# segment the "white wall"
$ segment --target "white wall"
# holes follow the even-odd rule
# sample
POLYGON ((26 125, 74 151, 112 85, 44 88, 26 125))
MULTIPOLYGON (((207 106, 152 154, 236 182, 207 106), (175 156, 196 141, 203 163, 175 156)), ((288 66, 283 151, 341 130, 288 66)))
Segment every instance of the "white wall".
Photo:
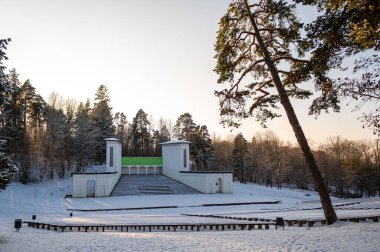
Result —
POLYGON ((162 144, 163 162, 163 169, 162 173, 167 176, 171 178, 189 186, 203 193, 217 193, 218 187, 217 182, 220 177, 222 180, 222 193, 233 193, 232 180, 232 173, 212 173, 214 172, 206 173, 208 172, 202 173, 190 172, 189 151, 189 146, 190 142, 186 141, 172 141, 162 144), (183 151, 186 150, 186 168, 184 165, 184 156, 183 151), (182 174, 181 171, 185 171, 182 174))
POLYGON ((198 173, 180 173, 180 176, 177 180, 203 193, 212 194, 217 193, 218 189, 218 178, 222 179, 222 193, 228 194, 233 192, 233 186, 232 173, 217 173, 209 172, 211 173, 203 172, 198 173))
POLYGON ((73 192, 72 197, 87 197, 87 181, 94 180, 95 182, 95 197, 108 197, 111 193, 120 176, 116 173, 106 174, 87 174, 83 173, 81 174, 74 174, 72 179, 73 183, 73 192))
POLYGON ((109 172, 121 172, 121 157, 122 149, 121 151, 122 146, 120 141, 114 138, 109 138, 107 139, 106 140, 106 171, 109 172), (111 146, 113 149, 113 165, 111 168, 110 164, 110 160, 111 156, 110 151, 111 146))
MULTIPOLYGON (((174 141, 162 145, 163 163, 162 173, 171 178, 187 185, 203 193, 217 193, 218 189, 218 177, 222 180, 222 193, 233 193, 232 180, 232 173, 198 172, 190 172, 189 151, 189 146, 190 142, 186 141, 174 141), (186 151, 186 165, 185 167, 184 150, 186 151)), ((91 180, 95 180, 95 197, 108 197, 117 183, 121 175, 121 142, 113 138, 106 139, 107 144, 106 145, 107 152, 106 159, 106 173, 92 173, 88 174, 84 173, 78 174, 73 173, 73 197, 87 197, 87 181, 91 180), (110 152, 110 147, 113 148, 113 164, 111 168, 110 161, 111 157, 110 152)))
POLYGON ((124 175, 161 175, 162 173, 162 166, 122 166, 121 168, 123 176, 124 175))
POLYGON ((187 143, 183 143, 179 142, 181 143, 166 144, 162 145, 163 168, 163 174, 171 178, 178 180, 180 176, 179 171, 189 171, 190 169, 189 154, 189 144, 187 143), (185 149, 186 151, 186 168, 184 165, 184 155, 183 153, 185 149))
POLYGON ((73 189, 72 197, 87 197, 87 181, 91 180, 95 180, 95 197, 108 197, 117 183, 121 175, 121 143, 118 139, 110 138, 106 140, 106 173, 91 173, 87 174, 85 173, 77 174, 73 173, 72 184, 72 191, 73 189), (110 147, 113 147, 113 163, 112 168, 110 165, 110 147))

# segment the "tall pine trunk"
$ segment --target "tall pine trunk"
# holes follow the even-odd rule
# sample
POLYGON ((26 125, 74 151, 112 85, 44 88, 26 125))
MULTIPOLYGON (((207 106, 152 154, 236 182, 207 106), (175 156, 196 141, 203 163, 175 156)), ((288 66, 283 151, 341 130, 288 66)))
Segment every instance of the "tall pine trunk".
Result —
POLYGON ((334 209, 326 186, 314 157, 299 122, 295 112, 280 78, 277 69, 274 64, 269 53, 267 48, 263 41, 256 23, 255 19, 250 11, 249 3, 245 1, 246 8, 249 14, 250 21, 255 31, 255 36, 260 47, 264 54, 264 58, 265 62, 269 69, 275 85, 280 97, 280 101, 284 108, 295 135, 298 143, 303 153, 306 162, 311 172, 312 176, 316 189, 320 195, 320 199, 326 220, 327 224, 331 224, 337 221, 337 217, 334 209))

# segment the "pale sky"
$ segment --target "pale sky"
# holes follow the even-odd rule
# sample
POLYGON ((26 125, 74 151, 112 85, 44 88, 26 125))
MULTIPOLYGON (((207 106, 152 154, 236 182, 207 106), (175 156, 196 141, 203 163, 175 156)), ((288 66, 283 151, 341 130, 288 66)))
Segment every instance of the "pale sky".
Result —
MULTIPOLYGON (((219 20, 226 10, 229 0, 130 0, 0 0, 0 37, 13 39, 7 51, 9 59, 5 64, 9 69, 16 68, 22 81, 29 79, 38 92, 46 101, 53 90, 66 98, 72 98, 78 101, 84 101, 88 98, 93 99, 99 85, 105 84, 109 90, 113 112, 124 112, 130 123, 140 107, 157 120, 161 117, 175 121, 179 115, 188 112, 193 115, 194 123, 207 125, 210 133, 216 132, 223 136, 230 134, 230 129, 225 129, 219 123, 218 99, 214 95, 214 90, 219 88, 216 83, 217 76, 213 71, 215 66, 214 47, 219 20)), ((361 114, 343 106, 341 113, 322 114, 317 120, 307 115, 310 100, 306 102, 294 102, 295 108, 307 137, 318 143, 323 142, 327 137, 339 135, 351 139, 372 139, 373 135, 369 129, 362 129, 360 121, 356 119, 361 114)), ((282 140, 295 142, 294 135, 285 116, 268 123, 268 128, 274 131, 282 140)), ((250 119, 245 121, 242 127, 231 133, 242 132, 248 140, 257 132, 266 130, 250 119)), ((306 19, 310 13, 300 13, 306 19)))

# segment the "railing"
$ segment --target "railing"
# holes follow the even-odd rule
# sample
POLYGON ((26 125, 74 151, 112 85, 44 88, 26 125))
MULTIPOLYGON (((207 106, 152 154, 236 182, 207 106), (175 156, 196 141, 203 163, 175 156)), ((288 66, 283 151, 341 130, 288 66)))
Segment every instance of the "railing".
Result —
POLYGON ((40 229, 62 232, 68 231, 75 232, 104 232, 108 231, 131 232, 160 232, 164 231, 168 232, 185 231, 223 231, 265 229, 269 229, 269 225, 274 225, 277 223, 255 223, 251 222, 247 223, 202 223, 170 224, 156 224, 152 225, 148 224, 138 225, 60 225, 45 223, 26 221, 24 221, 28 226, 33 228, 40 229))
MULTIPOLYGON (((239 223, 192 223, 170 224, 141 224, 137 225, 133 224, 129 225, 62 225, 28 221, 24 221, 30 228, 42 229, 60 232, 70 231, 73 232, 105 232, 110 231, 117 232, 160 232, 167 231, 165 232, 188 231, 223 231, 264 229, 268 229, 273 226, 275 226, 277 230, 277 225, 287 224, 289 226, 298 225, 299 228, 304 226, 313 227, 318 221, 323 225, 327 224, 325 220, 283 220, 283 224, 269 219, 246 218, 222 216, 206 215, 196 215, 184 214, 187 216, 232 219, 237 220, 247 220, 251 222, 239 223), (262 221, 260 222, 252 222, 254 221, 262 221)), ((339 219, 340 221, 351 222, 371 221, 375 222, 379 222, 380 216, 372 216, 370 217, 346 218, 339 219)))
MULTIPOLYGON (((263 218, 253 218, 237 217, 229 216, 211 215, 189 214, 181 214, 185 216, 202 217, 213 218, 226 219, 230 219, 244 221, 258 221, 267 222, 269 223, 276 222, 276 220, 269 219, 263 218)), ((313 227, 315 223, 319 223, 322 225, 326 225, 326 221, 327 220, 323 219, 303 220, 286 219, 282 220, 289 226, 298 225, 299 227, 303 227, 304 225, 309 227, 313 227)), ((339 218, 339 221, 350 222, 364 222, 366 221, 379 222, 380 218, 380 216, 368 216, 366 217, 357 217, 343 218, 339 218)))

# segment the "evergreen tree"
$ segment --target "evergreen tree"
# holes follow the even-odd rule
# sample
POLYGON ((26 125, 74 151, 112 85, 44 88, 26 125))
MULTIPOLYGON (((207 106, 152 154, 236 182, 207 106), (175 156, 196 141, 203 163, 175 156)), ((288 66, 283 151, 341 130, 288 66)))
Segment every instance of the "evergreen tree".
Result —
POLYGON ((193 164, 200 170, 207 169, 207 160, 213 155, 214 147, 206 126, 204 125, 201 126, 194 123, 191 114, 185 113, 180 115, 175 124, 174 129, 175 135, 177 139, 181 139, 191 141, 192 143, 190 146, 190 158, 193 164))
POLYGON ((32 104, 31 103, 30 120, 30 125, 32 129, 35 129, 35 135, 39 134, 38 133, 37 131, 41 131, 41 129, 44 123, 44 118, 46 105, 47 105, 43 98, 38 94, 36 94, 36 95, 32 104))
POLYGON ((132 125, 133 143, 134 151, 134 155, 139 156, 144 156, 146 152, 147 153, 148 153, 150 134, 148 130, 149 121, 148 120, 147 114, 141 109, 139 109, 136 115, 133 119, 132 125))
POLYGON ((197 125, 194 130, 194 133, 191 139, 193 143, 191 144, 190 153, 193 158, 198 170, 207 170, 208 168, 208 161, 212 156, 215 149, 211 139, 206 125, 197 125))
POLYGON ((191 141, 192 136, 193 136, 196 124, 193 121, 191 114, 187 113, 183 113, 185 114, 180 115, 176 122, 175 127, 174 125, 175 137, 178 139, 186 140, 191 141))
POLYGON ((321 111, 326 111, 332 106, 338 107, 337 102, 349 98, 348 104, 353 104, 352 100, 359 102, 355 104, 355 110, 360 110, 364 104, 370 103, 376 106, 374 110, 367 112, 363 112, 361 119, 364 125, 372 129, 374 134, 380 135, 380 106, 378 105, 380 100, 380 56, 377 54, 380 49, 380 14, 379 10, 380 6, 379 1, 372 0, 296 0, 294 2, 317 6, 320 15, 310 24, 306 27, 307 33, 307 37, 305 40, 311 55, 311 60, 315 73, 321 75, 326 75, 331 69, 337 69, 341 71, 352 70, 356 78, 349 77, 341 78, 326 78, 324 82, 318 83, 317 88, 322 91, 320 97, 315 100, 310 110, 311 114, 319 115, 321 111), (355 57, 360 56, 360 59, 355 61, 353 69, 342 67, 343 60, 348 57, 355 57), (370 52, 365 54, 362 52, 370 52))
POLYGON ((30 180, 30 162, 27 150, 28 146, 26 130, 27 102, 27 96, 23 89, 24 85, 19 81, 18 74, 15 69, 12 69, 7 76, 8 82, 11 86, 11 91, 8 98, 9 102, 3 106, 3 110, 4 114, 3 119, 3 136, 7 138, 7 149, 14 157, 18 161, 19 167, 19 180, 23 183, 28 183, 30 180))
POLYGON ((14 180, 12 179, 14 179, 18 169, 15 164, 12 160, 10 156, 6 154, 4 148, 5 142, 4 140, 0 140, 0 190, 5 189, 8 184, 14 180))
MULTIPOLYGON (((253 116, 264 125, 267 119, 272 119, 279 116, 276 110, 279 101, 284 108, 289 121, 313 178, 316 189, 319 193, 326 219, 328 224, 334 223, 337 219, 328 191, 306 138, 304 134, 289 98, 295 98, 304 99, 310 97, 311 92, 300 88, 299 84, 312 78, 313 70, 309 60, 302 59, 305 55, 305 46, 300 36, 300 30, 302 26, 294 14, 294 6, 282 1, 270 0, 262 0, 257 3, 251 4, 246 0, 235 0, 230 4, 226 14, 222 17, 215 46, 216 52, 217 65, 215 70, 219 76, 218 83, 230 83, 229 87, 221 91, 217 91, 216 95, 220 98, 220 106, 222 121, 228 125, 236 126, 240 125, 234 120, 253 116), (294 47, 297 51, 291 51, 294 47)), ((317 86, 324 82, 325 76, 315 74, 315 81, 317 86)))
POLYGON ((236 172, 238 175, 240 182, 244 183, 246 182, 245 171, 245 159, 248 152, 248 144, 242 133, 238 133, 234 139, 233 146, 233 151, 232 149, 234 165, 236 172))
MULTIPOLYGON (((64 107, 65 117, 65 123, 63 129, 63 155, 65 159, 65 161, 67 165, 67 170, 70 170, 74 161, 74 157, 76 153, 73 147, 74 145, 75 120, 75 117, 77 104, 75 100, 70 99, 65 101, 64 107)), ((65 176, 65 164, 62 159, 61 166, 61 168, 59 173, 59 177, 62 178, 65 176)))
POLYGON ((29 112, 28 113, 27 131, 28 137, 28 146, 27 148, 29 155, 31 171, 30 179, 35 182, 42 179, 41 176, 41 170, 43 170, 39 168, 43 165, 43 150, 42 148, 45 135, 46 123, 45 125, 46 109, 47 105, 43 98, 39 95, 35 93, 35 96, 28 108, 29 112))
POLYGON ((31 180, 31 169, 32 161, 36 160, 31 160, 33 157, 30 152, 31 146, 31 141, 28 130, 29 123, 31 116, 32 110, 34 106, 36 97, 35 89, 32 85, 28 79, 20 88, 20 109, 21 115, 23 119, 22 134, 21 139, 19 152, 20 170, 19 178, 21 183, 28 184, 31 180))
POLYGON ((109 104, 110 100, 108 90, 105 85, 100 85, 95 95, 94 106, 91 116, 93 121, 94 126, 100 134, 97 137, 97 142, 96 147, 97 145, 96 159, 101 163, 105 162, 104 157, 105 150, 104 139, 109 137, 113 137, 115 132, 115 128, 113 124, 113 120, 112 109, 109 104))
POLYGON ((9 103, 9 96, 12 91, 12 88, 6 76, 5 72, 4 72, 6 68, 3 64, 3 61, 9 59, 6 55, 5 51, 7 48, 8 43, 12 40, 9 39, 0 39, 0 107, 1 111, 0 112, 3 113, 3 109, 2 111, 3 106, 9 103))
POLYGON ((10 94, 13 92, 12 87, 5 73, 5 66, 3 65, 3 61, 8 59, 6 55, 5 51, 10 40, 11 39, 0 39, 0 119, 1 123, 0 146, 0 189, 5 189, 8 184, 13 180, 18 170, 16 166, 12 160, 9 154, 6 153, 7 151, 4 146, 5 146, 4 133, 5 121, 5 116, 6 116, 4 107, 10 104, 10 94))
POLYGON ((75 151, 75 156, 77 160, 76 164, 76 171, 79 172, 92 161, 95 159, 96 146, 97 142, 97 137, 99 134, 99 129, 94 127, 93 123, 91 119, 91 109, 89 100, 83 105, 83 103, 80 103, 77 109, 74 122, 74 142, 73 146, 75 151))
POLYGON ((337 66, 342 59, 340 54, 347 55, 352 55, 367 49, 380 50, 380 36, 379 32, 380 26, 380 15, 378 11, 380 7, 379 2, 374 0, 296 0, 293 2, 316 6, 320 14, 307 28, 308 36, 312 41, 314 46, 318 46, 318 52, 322 58, 320 59, 321 67, 326 67, 326 61, 337 66))
POLYGON ((8 141, 9 149, 11 153, 15 154, 15 158, 18 159, 24 154, 20 151, 24 142, 24 131, 23 102, 22 97, 21 82, 19 81, 18 74, 15 69, 11 69, 7 77, 10 84, 12 88, 12 92, 10 93, 9 102, 8 104, 4 106, 5 116, 5 123, 4 130, 5 134, 10 140, 8 141))
MULTIPOLYGON (((40 131, 43 131, 44 103, 42 97, 37 95, 34 88, 28 79, 22 84, 18 77, 18 74, 14 68, 5 76, 4 71, 5 67, 1 67, 1 73, 2 78, 2 83, 7 83, 8 91, 1 95, 1 97, 8 101, 0 105, 1 136, 7 138, 7 152, 11 153, 19 166, 18 178, 21 183, 29 183, 31 180, 31 170, 32 164, 36 164, 39 155, 37 152, 38 146, 33 146, 33 144, 37 143, 37 138, 41 139, 41 134, 37 135, 37 126, 40 131)), ((5 54, 1 53, 4 58, 5 54)))

